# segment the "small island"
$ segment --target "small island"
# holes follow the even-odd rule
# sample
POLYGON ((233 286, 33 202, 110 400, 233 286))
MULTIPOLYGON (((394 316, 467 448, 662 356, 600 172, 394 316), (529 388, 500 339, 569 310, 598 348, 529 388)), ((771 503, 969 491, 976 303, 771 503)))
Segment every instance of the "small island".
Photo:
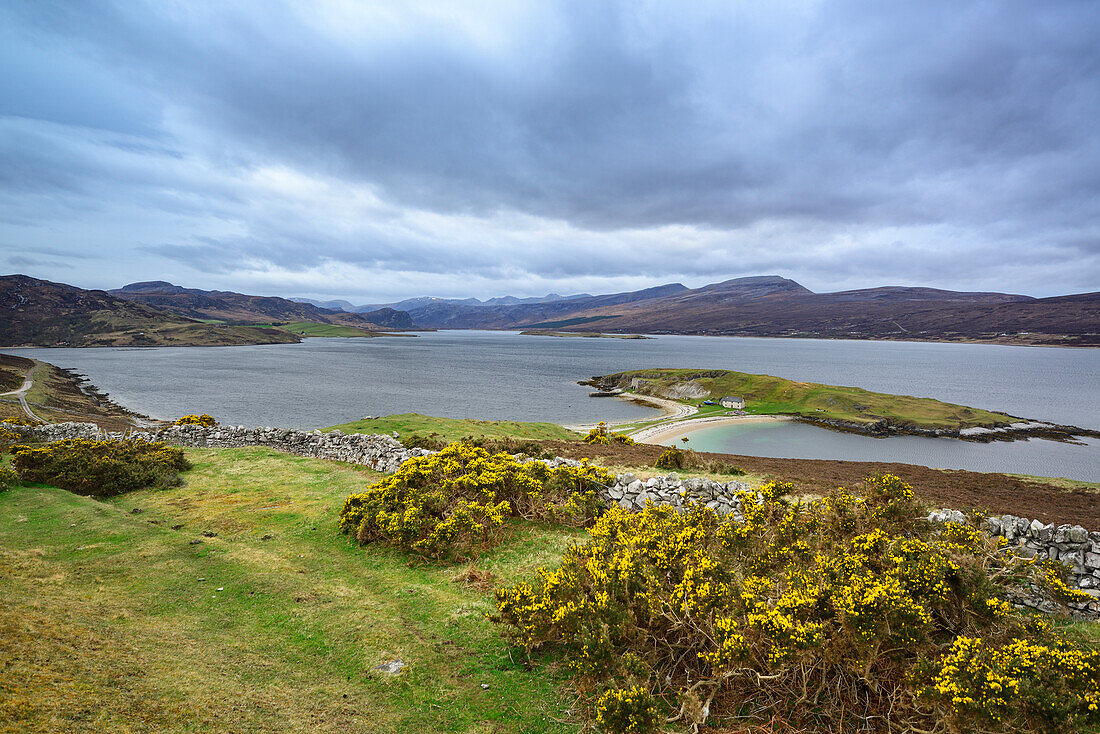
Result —
POLYGON ((646 339, 653 339, 654 337, 647 336, 639 334, 613 334, 598 332, 567 332, 538 329, 525 330, 520 332, 521 335, 546 336, 553 337, 571 337, 594 338, 629 339, 635 340, 646 339))
POLYGON ((637 438, 674 428, 682 432, 706 423, 764 416, 784 417, 810 423, 824 428, 881 437, 904 434, 944 437, 983 442, 1038 437, 1071 442, 1075 437, 1100 435, 1098 431, 1017 417, 1004 413, 959 405, 928 398, 872 392, 861 388, 794 381, 778 377, 725 370, 678 369, 663 368, 626 371, 592 378, 582 384, 593 386, 604 395, 614 394, 622 398, 676 405, 681 409, 664 418, 631 426, 637 438))

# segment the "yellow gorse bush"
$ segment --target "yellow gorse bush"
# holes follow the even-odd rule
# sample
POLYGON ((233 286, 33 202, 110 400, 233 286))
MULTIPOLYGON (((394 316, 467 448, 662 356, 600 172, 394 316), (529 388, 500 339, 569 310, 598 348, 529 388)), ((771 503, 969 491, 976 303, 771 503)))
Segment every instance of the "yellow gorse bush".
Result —
POLYGON ((952 646, 966 635, 985 638, 993 652, 970 657, 998 671, 1029 649, 1062 673, 1062 708, 1041 700, 1042 678, 1026 678, 1038 668, 1012 669, 1022 684, 996 705, 1001 728, 1039 731, 1070 730, 1082 721, 1100 721, 1089 704, 1096 701, 1096 674, 1068 675, 1073 665, 1096 663, 1096 654, 1059 642, 1004 601, 1004 583, 1043 582, 1042 567, 1001 549, 970 526, 928 523, 909 486, 889 475, 872 478, 860 494, 840 489, 819 501, 805 503, 786 499, 791 486, 774 482, 741 494, 743 522, 697 505, 682 513, 654 504, 637 514, 612 507, 591 529, 588 543, 567 548, 559 568, 538 570, 533 579, 496 591, 498 619, 524 648, 561 650, 578 677, 579 687, 641 685, 687 722, 698 724, 714 709, 736 714, 749 708, 764 720, 779 716, 795 727, 835 729, 838 721, 878 720, 930 729, 936 720, 951 719, 961 726, 993 710, 966 686, 985 685, 949 668, 952 646))
POLYGON ((22 439, 22 434, 13 429, 18 426, 31 426, 42 425, 41 422, 17 417, 11 417, 0 420, 0 451, 4 451, 22 439))
POLYGON ((656 731, 660 716, 653 697, 648 690, 638 684, 628 688, 610 689, 600 696, 596 705, 596 725, 600 730, 609 734, 646 734, 656 731))
POLYGON ((21 445, 14 446, 12 465, 24 481, 38 482, 64 488, 79 494, 95 496, 108 496, 145 487, 167 487, 180 483, 179 472, 190 469, 191 465, 181 449, 139 439, 96 441, 81 439, 66 439, 35 448, 21 445))
POLYGON ((174 421, 172 425, 196 425, 206 427, 212 427, 217 425, 217 421, 209 414, 195 415, 197 414, 189 414, 181 417, 174 421))
POLYGON ((340 514, 340 530, 356 536, 360 543, 385 541, 432 558, 468 554, 491 545, 509 517, 539 518, 575 526, 589 525, 600 509, 596 488, 613 483, 614 477, 602 469, 584 463, 576 467, 564 466, 552 470, 540 461, 521 462, 505 452, 492 453, 466 442, 451 444, 437 454, 409 459, 394 473, 362 492, 348 497, 340 514))
POLYGON ((14 469, 9 466, 0 466, 0 491, 6 490, 20 482, 19 476, 14 469))

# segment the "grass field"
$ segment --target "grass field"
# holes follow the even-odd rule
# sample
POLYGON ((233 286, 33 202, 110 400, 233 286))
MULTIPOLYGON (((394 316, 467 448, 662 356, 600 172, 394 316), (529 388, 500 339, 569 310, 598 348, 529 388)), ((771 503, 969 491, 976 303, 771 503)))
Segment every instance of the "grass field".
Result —
POLYGON ((289 322, 278 326, 277 328, 300 336, 311 337, 371 337, 372 333, 365 330, 353 327, 335 324, 307 322, 289 322))
POLYGON ((701 406, 704 400, 717 399, 725 395, 739 395, 746 399, 745 411, 752 414, 767 415, 783 414, 868 424, 884 419, 891 425, 924 428, 964 428, 968 427, 1006 425, 1016 420, 1004 414, 942 402, 934 399, 872 392, 861 388, 792 381, 777 377, 721 370, 669 369, 652 369, 631 371, 609 376, 612 380, 619 377, 622 385, 629 385, 631 378, 643 378, 647 382, 637 392, 664 397, 667 390, 690 383, 707 391, 707 396, 681 400, 716 412, 717 407, 701 406))
POLYGON ((507 437, 538 440, 581 440, 581 436, 556 424, 544 422, 490 421, 433 417, 415 413, 407 413, 380 417, 368 420, 362 420, 329 427, 325 430, 340 430, 346 433, 377 433, 388 434, 396 431, 402 437, 416 433, 422 435, 437 434, 449 441, 470 437, 502 438, 507 437))
MULTIPOLYGON (((566 675, 551 662, 529 668, 484 615, 493 609, 491 589, 529 578, 535 567, 556 564, 563 549, 584 533, 528 523, 514 524, 504 544, 477 560, 477 569, 492 573, 492 583, 480 590, 455 581, 467 566, 428 564, 382 546, 359 547, 335 528, 345 496, 365 488, 380 475, 361 467, 293 456, 262 448, 185 450, 195 465, 180 488, 138 491, 102 502, 44 486, 15 487, 0 497, 0 732, 462 732, 579 732, 582 726, 565 691, 566 675), (398 676, 386 675, 373 667, 399 658, 407 665, 398 676)), ((1090 642, 1100 641, 1100 623, 1062 623, 1071 635, 1090 642)))
MULTIPOLYGON (((361 468, 286 455, 263 449, 188 450, 196 466, 180 489, 134 492, 105 502, 46 487, 19 487, 0 494, 0 696, 0 732, 258 732, 281 731, 430 732, 570 732, 577 728, 552 721, 569 718, 558 678, 544 665, 528 671, 483 615, 493 608, 490 593, 451 581, 463 568, 420 564, 393 550, 359 547, 336 531, 336 518, 345 496, 368 485, 377 475, 361 468), (398 658, 408 665, 400 675, 390 677, 371 668, 398 658)), ((553 563, 574 532, 528 527, 478 563, 502 584, 516 581, 538 565, 553 563)))

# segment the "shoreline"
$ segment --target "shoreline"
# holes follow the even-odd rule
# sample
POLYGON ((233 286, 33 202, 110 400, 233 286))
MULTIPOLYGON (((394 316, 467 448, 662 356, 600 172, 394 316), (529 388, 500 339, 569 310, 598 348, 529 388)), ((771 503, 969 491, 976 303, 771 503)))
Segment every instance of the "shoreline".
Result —
POLYGON ((660 441, 665 441, 688 434, 701 428, 744 423, 790 422, 797 419, 789 416, 777 415, 745 415, 743 416, 719 416, 679 421, 648 427, 636 432, 630 435, 636 442, 660 445, 660 441))

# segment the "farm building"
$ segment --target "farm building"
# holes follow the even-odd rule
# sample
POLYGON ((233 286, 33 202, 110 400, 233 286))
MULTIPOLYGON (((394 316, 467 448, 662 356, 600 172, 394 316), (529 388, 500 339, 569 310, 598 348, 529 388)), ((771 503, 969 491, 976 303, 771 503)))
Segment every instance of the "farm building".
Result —
POLYGON ((719 404, 725 408, 736 409, 743 409, 745 405, 744 397, 736 396, 726 396, 719 399, 719 404))

